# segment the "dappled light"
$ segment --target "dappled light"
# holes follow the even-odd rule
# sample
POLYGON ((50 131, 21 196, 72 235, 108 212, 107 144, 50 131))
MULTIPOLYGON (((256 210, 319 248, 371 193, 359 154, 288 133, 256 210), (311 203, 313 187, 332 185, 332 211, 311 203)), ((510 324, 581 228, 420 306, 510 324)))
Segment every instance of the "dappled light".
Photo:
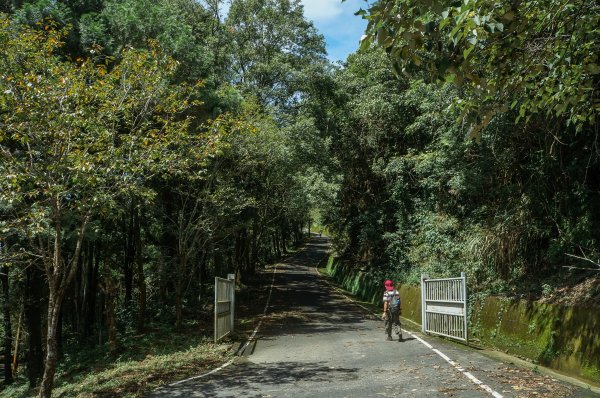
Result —
MULTIPOLYGON (((370 334, 381 327, 378 316, 337 292, 337 283, 370 305, 381 305, 383 280, 392 279, 410 302, 407 320, 421 322, 420 284, 423 273, 434 279, 466 275, 465 340, 503 350, 594 384, 600 382, 600 277, 599 2, 579 0, 501 2, 486 0, 448 2, 424 0, 230 0, 0 0, 0 347, 0 397, 142 396, 164 385, 214 367, 241 373, 233 383, 249 392, 284 394, 286 385, 323 384, 317 395, 346 394, 326 382, 333 377, 355 395, 476 395, 481 391, 454 378, 457 365, 443 371, 448 390, 432 384, 407 362, 396 369, 403 383, 381 381, 375 364, 364 364, 371 348, 387 359, 393 354, 377 347, 370 334), (260 361, 275 345, 300 340, 310 363, 291 357, 260 361), (229 278, 237 296, 225 303, 215 298, 214 277, 229 278), (236 328, 219 344, 214 344, 215 309, 236 328), (327 343, 351 335, 338 349, 349 355, 343 366, 335 367, 327 343), (232 359, 237 348, 246 346, 254 365, 232 359)), ((438 366, 430 354, 413 349, 421 367, 438 366)), ((417 335, 405 337, 409 351, 420 342, 417 335)), ((500 365, 490 362, 475 370, 499 371, 500 365)), ((489 390, 508 388, 500 382, 490 382, 489 390)), ((204 396, 219 394, 210 382, 204 396)))

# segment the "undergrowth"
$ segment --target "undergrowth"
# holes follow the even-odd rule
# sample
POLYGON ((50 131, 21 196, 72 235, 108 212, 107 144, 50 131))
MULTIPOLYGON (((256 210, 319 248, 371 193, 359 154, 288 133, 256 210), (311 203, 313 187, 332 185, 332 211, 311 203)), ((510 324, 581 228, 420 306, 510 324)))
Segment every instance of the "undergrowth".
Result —
MULTIPOLYGON (((214 344, 210 338, 199 333, 196 325, 189 324, 178 333, 169 328, 163 327, 151 329, 146 334, 125 336, 121 341, 120 350, 116 357, 111 357, 105 344, 94 348, 66 353, 57 370, 55 387, 52 397, 140 397, 162 385, 199 374, 218 365, 228 357, 229 344, 214 344)), ((27 398, 36 396, 37 390, 29 389, 25 375, 19 374, 14 384, 0 392, 0 398, 27 398)))

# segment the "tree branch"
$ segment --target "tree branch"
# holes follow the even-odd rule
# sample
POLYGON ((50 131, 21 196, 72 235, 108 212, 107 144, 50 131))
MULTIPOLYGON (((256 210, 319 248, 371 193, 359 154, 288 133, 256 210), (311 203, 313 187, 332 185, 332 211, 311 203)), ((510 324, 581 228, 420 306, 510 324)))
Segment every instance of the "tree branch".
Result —
MULTIPOLYGON (((596 270, 600 270, 600 265, 599 263, 596 263, 596 262, 585 257, 582 257, 567 253, 564 254, 570 257, 586 261, 591 263, 599 267, 598 269, 593 269, 596 270)), ((572 268, 577 268, 575 267, 569 267, 572 268)))

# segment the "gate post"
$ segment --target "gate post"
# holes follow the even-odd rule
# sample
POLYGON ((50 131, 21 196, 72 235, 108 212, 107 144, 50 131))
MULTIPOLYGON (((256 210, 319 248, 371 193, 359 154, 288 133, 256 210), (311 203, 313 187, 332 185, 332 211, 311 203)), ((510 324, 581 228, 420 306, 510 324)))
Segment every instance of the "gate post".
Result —
POLYGON ((235 274, 228 274, 227 277, 228 280, 231 281, 230 288, 230 295, 229 297, 231 302, 230 307, 230 329, 232 333, 234 330, 234 325, 235 295, 235 274))
POLYGON ((425 283, 428 278, 428 274, 422 274, 421 277, 421 293, 422 315, 422 330, 423 334, 425 334, 427 329, 426 308, 426 283, 425 283))
POLYGON ((214 288, 214 323, 213 321, 214 327, 214 342, 216 343, 218 340, 218 281, 219 277, 215 277, 214 288))
POLYGON ((467 327, 468 319, 467 321, 468 316, 467 309, 467 297, 466 278, 466 274, 465 272, 461 272, 462 282, 462 288, 464 295, 464 335, 465 341, 469 342, 468 341, 468 331, 467 327))

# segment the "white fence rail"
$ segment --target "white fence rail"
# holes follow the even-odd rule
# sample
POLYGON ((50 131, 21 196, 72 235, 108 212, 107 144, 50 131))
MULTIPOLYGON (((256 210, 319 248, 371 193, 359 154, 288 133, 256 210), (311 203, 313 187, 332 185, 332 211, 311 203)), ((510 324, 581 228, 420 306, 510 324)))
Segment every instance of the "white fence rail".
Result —
POLYGON ((226 279, 215 277, 215 287, 214 291, 215 295, 214 302, 214 341, 216 342, 233 332, 234 326, 235 285, 235 281, 231 274, 228 279, 226 279))
POLYGON ((422 305, 422 332, 440 335, 464 341, 467 341, 468 336, 467 331, 467 303, 466 276, 464 271, 459 278, 429 279, 428 274, 422 274, 421 281, 422 305))

